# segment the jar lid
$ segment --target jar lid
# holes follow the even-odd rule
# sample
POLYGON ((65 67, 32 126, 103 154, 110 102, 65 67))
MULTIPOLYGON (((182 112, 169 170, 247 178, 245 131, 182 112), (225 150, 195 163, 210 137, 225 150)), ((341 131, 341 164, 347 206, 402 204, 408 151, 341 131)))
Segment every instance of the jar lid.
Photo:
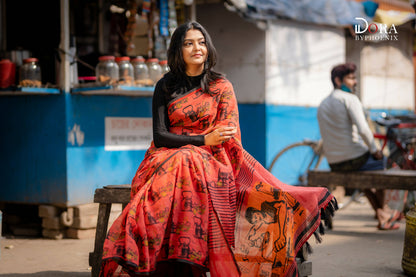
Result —
POLYGON ((116 58, 113 56, 100 56, 99 59, 99 61, 102 61, 113 60, 116 58))
POLYGON ((152 58, 148 59, 148 62, 151 63, 153 62, 158 63, 159 60, 156 58, 152 58))
POLYGON ((38 62, 38 59, 36 58, 25 58, 27 59, 23 59, 24 64, 25 63, 38 62))
POLYGON ((133 58, 132 61, 133 62, 145 62, 145 59, 142 57, 135 57, 137 58, 133 58))
POLYGON ((161 60, 159 63, 159 64, 164 65, 165 65, 169 62, 166 60, 161 60))
POLYGON ((11 60, 7 59, 6 59, 2 59, 1 61, 0 59, 0 63, 2 64, 9 63, 7 64, 12 63, 11 60))
POLYGON ((116 62, 125 61, 130 61, 130 57, 126 56, 122 56, 124 57, 116 57, 115 60, 116 62))

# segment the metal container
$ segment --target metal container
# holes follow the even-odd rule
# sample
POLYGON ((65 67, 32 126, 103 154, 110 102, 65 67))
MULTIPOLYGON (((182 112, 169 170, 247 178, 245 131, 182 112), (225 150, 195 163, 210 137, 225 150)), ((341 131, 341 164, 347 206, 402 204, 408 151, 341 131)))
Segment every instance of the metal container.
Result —
POLYGON ((408 211, 406 215, 406 225, 404 245, 402 260, 402 267, 405 273, 409 276, 416 277, 416 206, 408 211))

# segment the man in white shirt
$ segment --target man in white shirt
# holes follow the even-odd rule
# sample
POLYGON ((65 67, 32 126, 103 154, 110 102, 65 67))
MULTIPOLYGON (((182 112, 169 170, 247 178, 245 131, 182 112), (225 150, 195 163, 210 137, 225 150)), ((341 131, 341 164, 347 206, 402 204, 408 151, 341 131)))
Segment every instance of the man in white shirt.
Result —
MULTIPOLYGON (((362 104, 359 98, 354 94, 357 85, 356 74, 356 66, 352 63, 346 63, 334 67, 331 72, 331 80, 334 86, 334 90, 321 103, 318 109, 318 119, 323 145, 325 155, 332 171, 352 171, 377 170, 384 169, 384 161, 382 152, 376 146, 373 134, 367 122, 362 104)), ((364 192, 375 211, 378 221, 378 228, 381 230, 390 230, 399 228, 397 221, 400 217, 400 211, 391 211, 385 202, 385 190, 373 190, 365 189, 364 192)))

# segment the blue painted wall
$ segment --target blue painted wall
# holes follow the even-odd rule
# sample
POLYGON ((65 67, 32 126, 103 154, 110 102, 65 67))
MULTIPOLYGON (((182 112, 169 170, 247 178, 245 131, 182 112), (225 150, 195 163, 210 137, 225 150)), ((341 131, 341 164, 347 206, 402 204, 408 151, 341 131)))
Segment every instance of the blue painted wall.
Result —
POLYGON ((105 151, 104 147, 105 141, 105 117, 151 117, 151 97, 104 96, 94 95, 89 96, 81 95, 67 95, 67 133, 71 130, 75 124, 79 125, 82 132, 84 132, 84 142, 81 146, 76 143, 74 146, 67 140, 67 170, 68 204, 73 205, 91 202, 96 188, 112 184, 130 184, 138 167, 144 156, 146 150, 114 151, 105 151))
POLYGON ((266 124, 267 128, 266 135, 267 144, 266 146, 267 160, 266 165, 269 166, 273 158, 281 149, 294 142, 301 141, 306 138, 313 140, 319 140, 320 136, 319 127, 316 116, 317 111, 317 107, 282 106, 271 105, 266 105, 266 124))
POLYGON ((242 142, 244 149, 252 155, 259 162, 264 165, 266 161, 266 139, 264 135, 266 130, 266 123, 265 119, 266 117, 265 108, 265 104, 239 104, 240 129, 241 129, 242 142))
POLYGON ((27 203, 44 203, 53 202, 64 203, 67 198, 67 189, 65 181, 66 175, 65 143, 66 139, 65 120, 65 101, 63 95, 27 96, 21 95, 17 96, 1 96, 0 101, 0 165, 0 201, 7 201, 27 203))

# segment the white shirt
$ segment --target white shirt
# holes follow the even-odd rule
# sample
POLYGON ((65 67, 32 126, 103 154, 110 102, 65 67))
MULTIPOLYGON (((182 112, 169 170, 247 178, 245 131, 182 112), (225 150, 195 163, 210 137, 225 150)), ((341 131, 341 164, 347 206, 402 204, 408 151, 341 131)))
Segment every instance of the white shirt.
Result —
POLYGON ((366 120, 364 110, 359 99, 355 94, 343 91, 339 89, 336 89, 322 101, 318 109, 318 119, 320 131, 323 142, 324 155, 326 156, 328 163, 337 163, 353 159, 362 155, 366 152, 375 153, 377 150, 373 134, 366 120))

